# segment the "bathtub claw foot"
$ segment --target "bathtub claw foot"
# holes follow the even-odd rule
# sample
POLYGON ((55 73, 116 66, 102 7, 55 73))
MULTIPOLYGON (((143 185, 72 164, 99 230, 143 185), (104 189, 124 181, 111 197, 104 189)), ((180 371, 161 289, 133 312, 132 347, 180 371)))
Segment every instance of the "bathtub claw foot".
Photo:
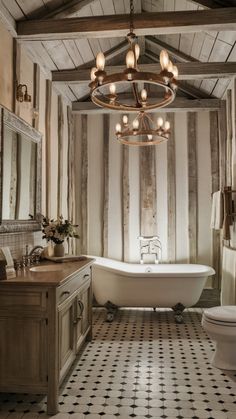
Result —
POLYGON ((156 312, 156 307, 153 307, 153 311, 156 312))
POLYGON ((108 322, 112 322, 114 319, 116 313, 118 309, 118 306, 117 306, 109 301, 107 301, 107 302, 104 306, 107 310, 106 321, 108 322))
POLYGON ((174 315, 176 323, 180 324, 183 323, 183 318, 182 314, 185 308, 185 307, 182 303, 178 303, 173 307, 172 308, 174 312, 174 315))

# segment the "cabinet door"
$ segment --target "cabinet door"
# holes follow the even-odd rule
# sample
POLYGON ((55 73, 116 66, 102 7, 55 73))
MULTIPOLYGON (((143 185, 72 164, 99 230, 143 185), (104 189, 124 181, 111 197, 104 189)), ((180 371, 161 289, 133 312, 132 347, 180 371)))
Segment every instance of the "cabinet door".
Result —
POLYGON ((81 297, 81 293, 78 293, 76 299, 76 319, 75 334, 76 348, 76 352, 78 352, 83 339, 82 330, 82 322, 83 310, 84 310, 82 301, 81 297))
POLYGON ((47 376, 48 372, 47 363, 47 344, 48 340, 47 323, 47 319, 22 317, 23 318, 11 317, 7 317, 1 316, 0 321, 0 384, 2 388, 12 386, 14 387, 27 386, 31 388, 43 387, 47 385, 47 376))
POLYGON ((64 375, 70 366, 73 361, 75 357, 75 341, 74 337, 75 321, 75 298, 59 306, 59 362, 60 378, 64 375))
POLYGON ((91 324, 91 309, 90 305, 91 303, 90 292, 91 288, 90 287, 90 283, 89 283, 86 288, 82 291, 81 295, 81 299, 83 307, 82 322, 82 334, 85 334, 91 324))

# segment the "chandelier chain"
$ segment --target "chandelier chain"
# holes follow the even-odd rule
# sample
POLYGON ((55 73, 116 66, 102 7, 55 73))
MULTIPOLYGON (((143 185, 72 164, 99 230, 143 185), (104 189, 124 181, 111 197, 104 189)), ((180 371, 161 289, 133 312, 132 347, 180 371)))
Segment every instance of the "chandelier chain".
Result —
POLYGON ((133 33, 134 29, 134 20, 133 18, 134 14, 134 7, 133 0, 130 0, 130 33, 133 33))

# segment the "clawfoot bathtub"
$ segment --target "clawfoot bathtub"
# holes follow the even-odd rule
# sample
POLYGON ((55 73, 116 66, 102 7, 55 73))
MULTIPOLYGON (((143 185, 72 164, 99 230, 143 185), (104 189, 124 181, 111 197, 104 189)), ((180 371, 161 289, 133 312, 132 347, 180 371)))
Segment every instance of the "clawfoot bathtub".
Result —
POLYGON ((215 274, 214 269, 208 266, 193 264, 171 264, 145 265, 126 263, 99 257, 93 265, 93 290, 95 298, 99 305, 107 307, 107 320, 111 322, 118 307, 152 307, 173 308, 176 321, 182 323, 182 313, 185 308, 192 306, 197 303, 208 277, 215 274))

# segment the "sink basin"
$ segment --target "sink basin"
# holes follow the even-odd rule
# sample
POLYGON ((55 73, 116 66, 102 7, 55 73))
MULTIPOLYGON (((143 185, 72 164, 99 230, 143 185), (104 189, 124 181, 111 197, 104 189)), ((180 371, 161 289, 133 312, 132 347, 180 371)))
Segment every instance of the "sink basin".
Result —
POLYGON ((50 272, 61 271, 62 269, 63 268, 59 265, 55 264, 56 265, 49 265, 35 266, 30 268, 29 270, 33 272, 50 272))

